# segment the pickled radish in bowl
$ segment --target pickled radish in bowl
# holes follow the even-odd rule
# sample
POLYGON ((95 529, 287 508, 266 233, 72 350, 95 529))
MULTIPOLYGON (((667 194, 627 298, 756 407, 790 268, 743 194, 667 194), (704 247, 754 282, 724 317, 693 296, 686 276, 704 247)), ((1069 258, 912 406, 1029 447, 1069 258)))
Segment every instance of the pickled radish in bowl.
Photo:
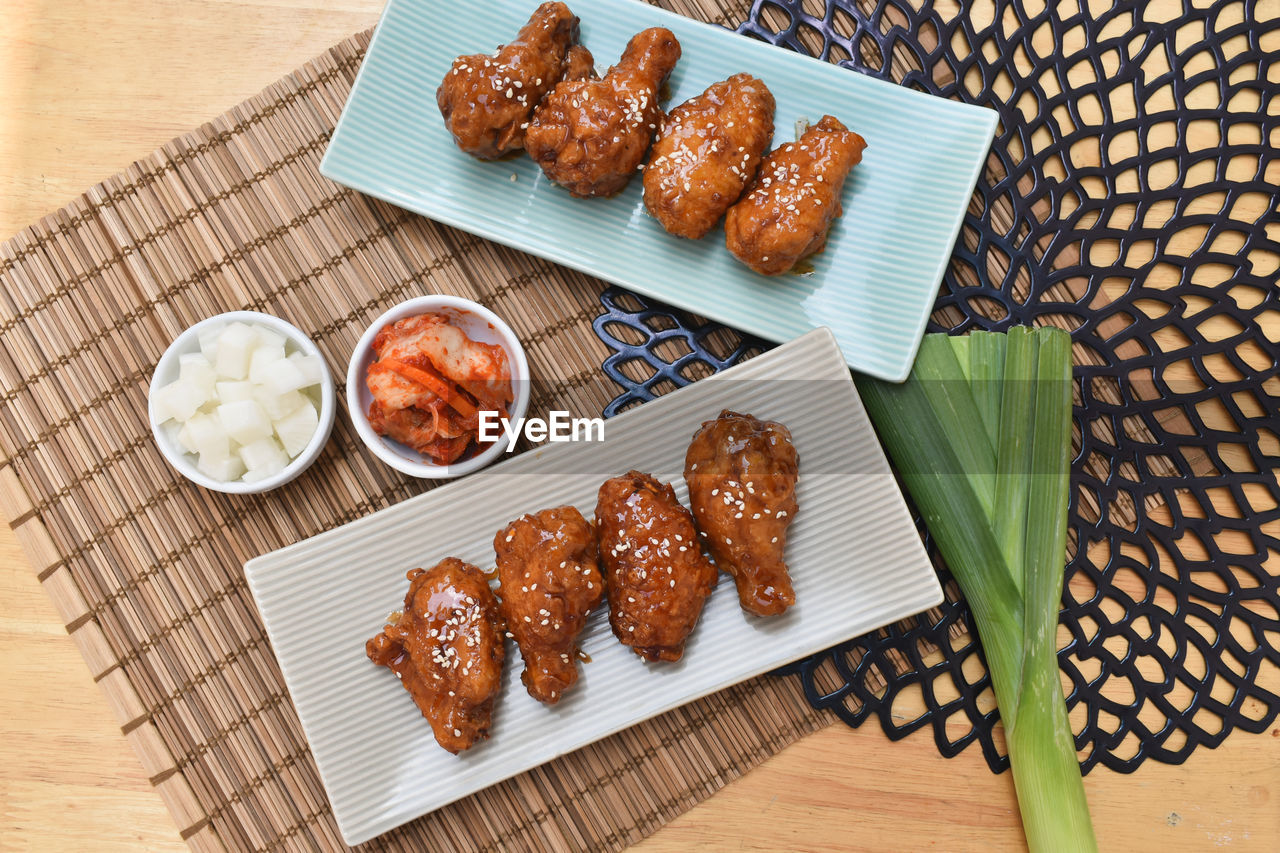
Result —
POLYGON ((209 321, 195 328, 199 346, 178 356, 177 379, 152 388, 149 404, 158 439, 165 435, 187 464, 211 481, 247 486, 235 491, 257 491, 256 485, 279 476, 307 450, 318 430, 332 426, 332 413, 322 418, 323 397, 333 395, 322 358, 305 350, 292 338, 266 325, 240 319, 216 323, 209 321))

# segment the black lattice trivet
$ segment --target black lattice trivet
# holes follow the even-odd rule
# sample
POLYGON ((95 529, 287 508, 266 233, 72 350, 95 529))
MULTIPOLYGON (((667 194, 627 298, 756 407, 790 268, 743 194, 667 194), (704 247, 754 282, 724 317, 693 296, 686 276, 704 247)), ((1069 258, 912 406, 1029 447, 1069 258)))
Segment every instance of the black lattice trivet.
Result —
MULTIPOLYGON (((1070 523, 1072 546, 1061 620, 1072 636, 1058 658, 1073 687, 1068 699, 1084 772, 1098 763, 1128 773, 1147 758, 1178 764, 1199 744, 1216 745, 1235 727, 1261 732, 1280 712, 1280 697, 1256 685, 1259 672, 1280 666, 1280 538, 1280 491, 1274 474, 1280 460, 1280 326, 1275 285, 1280 254, 1279 54, 1265 49, 1280 28, 1280 3, 1238 2, 1183 9, 1174 20, 1143 19, 1157 4, 1121 3, 1101 14, 1002 0, 947 18, 929 3, 828 1, 820 19, 803 0, 757 0, 739 32, 931 93, 996 108, 1002 121, 942 287, 930 330, 955 332, 1048 323, 1072 330, 1080 390, 1070 523)), ((1008 765, 992 737, 995 712, 980 648, 965 629, 970 613, 943 568, 948 604, 794 665, 812 702, 856 726, 874 714, 893 739, 929 725, 944 756, 977 741, 994 770, 1008 765), (895 701, 918 690, 929 711, 906 721, 895 701)), ((595 328, 614 351, 604 369, 625 388, 606 413, 727 366, 764 345, 613 288, 595 328), (622 368, 637 358, 657 372, 641 383, 622 368)))

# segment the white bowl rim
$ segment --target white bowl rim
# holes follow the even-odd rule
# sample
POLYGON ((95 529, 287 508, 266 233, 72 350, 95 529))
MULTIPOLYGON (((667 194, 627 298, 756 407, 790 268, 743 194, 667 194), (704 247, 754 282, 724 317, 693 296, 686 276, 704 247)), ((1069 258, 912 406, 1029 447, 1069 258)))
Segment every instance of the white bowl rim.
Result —
POLYGON ((490 324, 503 341, 503 346, 512 361, 512 378, 515 394, 511 412, 513 422, 524 417, 530 403, 530 374, 524 346, 509 324, 487 307, 471 300, 445 294, 426 294, 397 303, 371 322, 353 350, 349 362, 346 383, 346 394, 350 416, 357 433, 366 446, 387 465, 405 474, 424 479, 451 479, 475 472, 495 461, 505 452, 509 440, 505 435, 484 451, 459 463, 444 465, 411 461, 393 451, 382 437, 374 431, 359 401, 359 390, 365 378, 360 373, 360 364, 379 330, 395 320, 435 310, 450 309, 473 314, 490 324))
POLYGON ((266 492, 292 481, 310 466, 320 454, 331 433, 336 414, 336 390, 332 375, 321 351, 312 339, 298 327, 276 316, 254 311, 240 310, 213 315, 192 325, 177 336, 165 351, 154 368, 148 390, 148 415, 154 439, 165 460, 184 477, 205 488, 228 494, 256 494, 266 492), (285 335, 306 354, 318 357, 322 366, 321 389, 321 403, 317 428, 305 448, 277 475, 251 483, 236 481, 218 481, 202 473, 168 442, 161 430, 152 402, 154 393, 161 385, 160 376, 172 373, 175 379, 177 374, 169 369, 181 355, 192 351, 191 342, 198 339, 200 331, 211 326, 238 322, 267 326, 285 335))

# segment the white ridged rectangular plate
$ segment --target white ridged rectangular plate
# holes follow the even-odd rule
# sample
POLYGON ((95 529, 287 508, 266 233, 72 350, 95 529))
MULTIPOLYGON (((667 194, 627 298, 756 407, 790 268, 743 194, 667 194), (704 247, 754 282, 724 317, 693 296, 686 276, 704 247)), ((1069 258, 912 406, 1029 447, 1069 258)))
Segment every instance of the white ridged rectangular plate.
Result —
POLYGON ((832 328, 852 368, 895 382, 906 378, 996 127, 996 112, 907 89, 630 0, 574 0, 569 5, 581 19, 581 37, 602 72, 616 62, 631 34, 650 26, 666 26, 678 36, 684 53, 669 81, 668 109, 740 70, 762 78, 777 98, 775 145, 793 139, 795 120, 831 113, 868 140, 868 149, 844 188, 844 215, 833 227, 827 249, 811 259, 812 274, 763 277, 736 261, 725 248, 722 228, 695 242, 671 237, 644 210, 639 179, 614 199, 579 200, 549 182, 527 155, 486 163, 463 154, 452 142, 435 103, 435 90, 457 54, 490 52, 510 40, 537 5, 537 0, 492 0, 482 3, 454 3, 443 0, 390 0, 321 165, 321 172, 336 182, 458 228, 554 261, 773 341, 785 341, 819 325, 832 328))
POLYGON ((340 826, 347 843, 358 844, 422 814, 677 706, 940 603, 941 589, 830 331, 822 328, 713 377, 693 384, 608 420, 605 442, 549 444, 331 531, 250 561, 244 568, 340 826), (732 581, 723 574, 678 664, 647 664, 612 638, 605 607, 594 611, 579 644, 591 658, 576 686, 552 709, 528 697, 517 675, 523 663, 510 643, 503 690, 495 705, 491 739, 456 757, 437 747, 427 722, 391 672, 368 661, 363 644, 404 601, 406 571, 452 555, 486 568, 493 565, 492 536, 515 517, 548 507, 572 503, 591 518, 602 481, 635 467, 674 484, 682 502, 688 497, 681 475, 685 449, 701 422, 727 407, 789 426, 801 460, 797 513, 787 551, 798 603, 784 615, 762 620, 742 613, 732 581))

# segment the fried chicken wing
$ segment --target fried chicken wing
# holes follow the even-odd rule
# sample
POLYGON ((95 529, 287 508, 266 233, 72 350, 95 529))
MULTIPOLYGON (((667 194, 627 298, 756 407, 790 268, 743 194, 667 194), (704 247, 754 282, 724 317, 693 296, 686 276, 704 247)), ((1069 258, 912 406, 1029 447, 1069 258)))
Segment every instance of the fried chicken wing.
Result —
POLYGON ((540 5, 511 43, 499 47, 494 55, 467 55, 456 58, 437 91, 437 104, 456 143, 465 152, 482 159, 493 159, 523 147, 525 133, 533 110, 570 68, 581 74, 584 63, 588 69, 593 61, 586 49, 575 45, 580 22, 563 2, 547 2, 540 5))
POLYGON ((610 621, 615 636, 639 655, 649 661, 676 661, 682 657, 684 646, 717 579, 716 569, 701 551, 691 513, 679 503, 671 486, 660 482, 648 474, 632 471, 604 482, 599 491, 596 520, 610 606, 610 621))
POLYGON ((797 511, 798 456, 785 425, 726 410, 716 420, 705 422, 695 435, 687 451, 684 476, 689 488, 690 502, 696 521, 718 566, 734 577, 743 609, 760 616, 780 614, 796 601, 784 556, 788 529, 797 511))
POLYGON ((740 260, 759 273, 770 275, 786 272, 802 259, 823 248, 831 222, 842 214, 840 196, 847 174, 861 159, 866 144, 862 137, 850 131, 834 117, 827 115, 805 132, 797 142, 785 144, 772 152, 761 164, 754 184, 743 198, 729 209, 725 222, 726 247, 740 260))
POLYGON ((697 240, 711 230, 753 178, 773 135, 774 98, 764 82, 748 74, 739 73, 710 87, 672 110, 659 130, 643 177, 645 206, 670 234, 697 240))
POLYGON ((564 70, 561 80, 567 82, 598 79, 594 66, 594 58, 588 49, 580 45, 574 45, 570 49, 566 59, 564 70))
POLYGON ((532 698, 554 705, 578 678, 576 641, 589 612, 604 599, 604 583, 599 570, 595 529, 575 507, 563 506, 524 516, 510 523, 493 538, 500 581, 501 611, 526 663, 521 678, 532 698))
POLYGON ((417 567, 406 574, 411 584, 402 609, 380 632, 366 643, 366 653, 372 662, 392 669, 430 724, 439 745, 454 755, 488 736, 494 698, 499 690, 505 651, 503 625, 497 602, 479 568, 450 556, 428 571, 417 567))
POLYGON ((649 28, 637 34, 629 42, 618 64, 609 69, 604 78, 560 82, 536 109, 526 135, 525 148, 550 179, 579 197, 610 196, 622 190, 643 160, 662 114, 659 99, 660 87, 680 57, 680 46, 674 35, 665 28, 649 28))

